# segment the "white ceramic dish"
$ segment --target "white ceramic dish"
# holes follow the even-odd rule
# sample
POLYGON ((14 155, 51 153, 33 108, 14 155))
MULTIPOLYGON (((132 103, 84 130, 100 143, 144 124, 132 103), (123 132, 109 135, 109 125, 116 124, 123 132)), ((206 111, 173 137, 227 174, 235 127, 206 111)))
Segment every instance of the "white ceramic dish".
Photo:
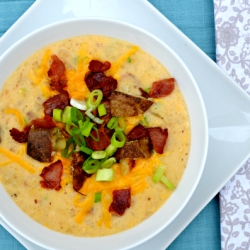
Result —
POLYGON ((187 203, 195 189, 201 176, 205 162, 208 144, 208 130, 206 114, 202 98, 195 82, 192 76, 187 68, 176 54, 166 45, 157 38, 147 32, 128 24, 108 19, 89 18, 87 19, 78 19, 57 23, 38 30, 23 38, 5 52, 0 59, 0 66, 1 70, 0 81, 2 84, 8 76, 24 59, 37 50, 45 45, 64 38, 84 34, 96 34, 114 37, 125 40, 138 45, 144 50, 151 54, 161 62, 170 72, 177 82, 183 94, 187 104, 190 117, 192 138, 190 155, 187 167, 179 186, 174 193, 162 208, 147 220, 135 227, 122 233, 110 236, 99 238, 80 238, 67 235, 63 235, 48 229, 38 224, 24 214, 20 210, 13 202, 1 186, 0 190, 1 202, 0 214, 2 218, 18 232, 26 238, 40 246, 50 249, 80 249, 84 246, 91 246, 91 249, 102 249, 104 245, 109 249, 123 249, 132 247, 138 245, 152 237, 162 230, 177 216, 187 203))

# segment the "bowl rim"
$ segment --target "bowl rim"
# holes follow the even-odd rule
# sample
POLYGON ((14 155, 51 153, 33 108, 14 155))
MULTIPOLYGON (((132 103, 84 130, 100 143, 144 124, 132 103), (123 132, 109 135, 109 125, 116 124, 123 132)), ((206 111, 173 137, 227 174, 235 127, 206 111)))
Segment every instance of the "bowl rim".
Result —
MULTIPOLYGON (((87 18, 77 18, 60 21, 44 26, 26 35, 15 43, 0 56, 0 65, 5 59, 16 48, 21 47, 31 40, 43 33, 49 30, 59 28, 65 25, 73 25, 79 22, 87 23, 100 22, 106 25, 110 24, 113 25, 117 25, 140 33, 154 40, 159 44, 167 49, 177 60, 185 71, 193 84, 199 102, 202 115, 199 120, 203 123, 203 139, 202 150, 203 154, 200 158, 200 168, 190 191, 182 205, 167 222, 161 222, 161 225, 157 227, 159 229, 145 233, 144 230, 148 223, 143 222, 129 230, 124 231, 124 232, 108 236, 89 238, 83 238, 88 243, 94 239, 100 241, 99 246, 105 244, 105 242, 114 241, 119 245, 119 235, 125 235, 121 238, 127 238, 133 234, 135 230, 139 230, 142 235, 145 235, 139 239, 133 239, 133 241, 123 245, 118 249, 126 249, 134 247, 150 239, 161 231, 173 221, 187 204, 195 190, 198 184, 204 169, 208 147, 208 124, 205 106, 197 84, 189 70, 178 55, 166 44, 154 35, 143 29, 134 25, 122 21, 118 21, 110 18, 85 17, 87 18)), ((7 218, 3 215, 7 213, 0 208, 0 215, 5 222, 12 228, 25 238, 38 245, 49 249, 53 249, 57 247, 56 245, 51 246, 42 242, 46 238, 40 237, 35 237, 24 232, 14 221, 7 218)), ((59 237, 61 241, 63 238, 74 238, 78 243, 79 238, 72 236, 65 235, 61 236, 59 233, 49 230, 52 236, 59 237)), ((38 224, 25 214, 28 217, 26 221, 32 220, 31 223, 37 230, 41 230, 42 225, 38 224)), ((36 48, 31 54, 38 50, 36 48)), ((170 196, 169 200, 171 200, 173 195, 170 196)), ((57 40, 65 39, 61 38, 57 40)))

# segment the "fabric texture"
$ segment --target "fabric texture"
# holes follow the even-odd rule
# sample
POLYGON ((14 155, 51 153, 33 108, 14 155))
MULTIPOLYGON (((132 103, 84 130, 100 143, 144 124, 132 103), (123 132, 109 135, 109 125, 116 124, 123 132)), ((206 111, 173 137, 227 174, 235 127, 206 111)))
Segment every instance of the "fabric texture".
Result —
MULTIPOLYGON (((217 64, 245 91, 250 94, 250 0, 214 0, 214 6, 216 34, 216 56, 217 64)), ((250 249, 250 158, 230 180, 220 192, 221 235, 221 250, 241 250, 250 249)))
MULTIPOLYGON (((156 8, 172 22, 193 41, 211 58, 215 61, 215 44, 214 25, 213 0, 149 0, 156 8)), ((220 250, 220 245, 219 200, 217 195, 176 239, 168 248, 168 250, 220 250)), ((36 0, 0 0, 0 36, 4 34, 7 30, 29 7, 36 0)), ((18 242, 7 232, 0 226, 0 249, 21 250, 25 248, 18 242)))

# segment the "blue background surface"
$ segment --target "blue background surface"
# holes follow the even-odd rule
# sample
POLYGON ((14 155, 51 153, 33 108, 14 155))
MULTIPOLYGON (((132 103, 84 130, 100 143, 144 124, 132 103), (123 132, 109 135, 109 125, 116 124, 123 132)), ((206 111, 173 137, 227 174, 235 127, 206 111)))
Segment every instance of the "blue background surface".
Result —
MULTIPOLYGON (((214 23, 213 0, 149 0, 156 8, 172 22, 194 42, 211 58, 215 61, 215 46, 214 23)), ((220 250, 220 236, 219 199, 217 195, 176 239, 167 249, 170 250, 220 250)), ((0 38, 11 26, 35 1, 33 0, 0 0, 0 38)), ((26 249, 2 227, 0 225, 0 249, 9 250, 21 250, 26 249)))

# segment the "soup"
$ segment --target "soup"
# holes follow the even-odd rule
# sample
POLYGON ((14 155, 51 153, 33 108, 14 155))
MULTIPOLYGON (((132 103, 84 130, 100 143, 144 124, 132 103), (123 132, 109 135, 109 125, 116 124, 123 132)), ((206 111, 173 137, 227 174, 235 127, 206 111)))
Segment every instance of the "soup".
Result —
POLYGON ((42 48, 22 63, 10 76, 6 81, 0 95, 0 180, 5 189, 15 202, 26 214, 39 223, 53 230, 66 234, 84 237, 95 237, 115 234, 135 226, 156 212, 169 197, 178 185, 187 164, 190 145, 190 130, 189 117, 184 98, 169 72, 154 58, 133 44, 110 37, 87 35, 63 40, 42 48), (52 149, 49 156, 40 158, 39 152, 33 152, 34 140, 38 145, 46 136, 51 139, 52 149), (59 161, 63 167, 58 186, 50 187, 48 183, 50 178, 50 166, 59 161), (72 139, 75 131, 80 128, 81 113, 83 117, 82 124, 93 124, 91 132, 85 137, 85 145, 78 135, 77 142, 72 139), (76 188, 80 179, 74 179, 74 164, 77 160, 76 153, 81 155, 81 165, 86 172, 82 180, 83 184, 76 188), (56 107, 57 113, 46 109, 52 106, 54 96, 62 97, 66 92, 71 102, 64 107, 56 107), (47 111, 56 126, 50 129, 37 133, 36 124, 42 122, 47 111), (72 106, 77 108, 77 123, 65 126, 69 123, 62 121, 61 113, 66 114, 67 107, 72 112, 72 106), (103 97, 98 107, 104 104, 103 115, 98 114, 97 107, 91 109, 91 105, 96 103, 100 95, 94 92, 101 89, 103 97), (53 73, 53 61, 57 72, 61 62, 64 68, 63 78, 58 80, 58 75, 53 73), (109 179, 95 179, 100 169, 112 174, 109 179), (109 83, 98 87, 92 86, 100 77, 109 83), (100 142, 90 139, 90 134, 103 142, 105 136, 107 145, 100 149, 100 142), (16 128, 23 135, 28 135, 29 139, 20 140, 20 135, 12 129, 16 128), (91 111, 89 116, 81 109, 85 106, 91 111), (161 95, 166 83, 169 93, 161 95), (113 141, 115 146, 111 147, 111 153, 106 150, 113 141), (160 179, 155 176, 160 170, 161 174, 160 179), (107 110, 111 110, 112 115, 108 117, 107 110), (163 138, 157 136, 158 131, 163 138), (19 142, 13 138, 19 137, 19 142), (115 86, 110 90, 109 85, 115 86), (98 124, 100 120, 106 122, 98 124), (91 155, 95 152, 95 157, 91 155), (112 157, 112 161, 107 162, 112 157), (143 137, 144 132, 147 136, 143 137))

